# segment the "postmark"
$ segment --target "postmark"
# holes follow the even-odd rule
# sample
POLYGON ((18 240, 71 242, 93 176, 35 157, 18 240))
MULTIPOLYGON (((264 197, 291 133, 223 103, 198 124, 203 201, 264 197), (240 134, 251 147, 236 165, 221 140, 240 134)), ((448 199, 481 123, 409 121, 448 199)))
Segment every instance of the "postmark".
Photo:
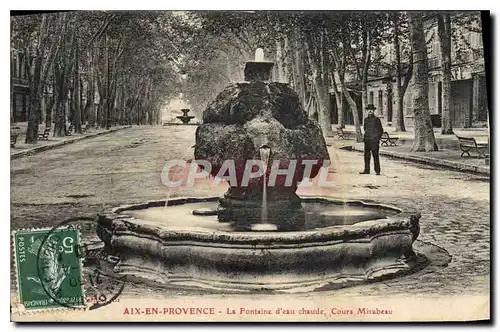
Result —
MULTIPOLYGON (((80 260, 83 266, 82 279, 72 283, 72 287, 83 287, 86 295, 85 300, 87 310, 94 310, 117 301, 125 286, 125 277, 117 275, 112 271, 117 262, 117 258, 107 252, 102 241, 97 237, 97 225, 95 218, 81 217, 75 217, 66 220, 53 227, 42 244, 42 248, 50 246, 50 237, 63 229, 73 230, 79 232, 81 241, 74 248, 74 256, 80 260)), ((63 302, 59 305, 70 308, 74 308, 73 304, 63 302)), ((41 258, 44 256, 40 255, 39 260, 39 265, 43 264, 41 258)), ((57 297, 53 299, 57 302, 57 297)))
POLYGON ((75 248, 80 247, 80 240, 79 231, 75 229, 63 228, 58 230, 48 229, 35 229, 14 231, 14 247, 18 293, 18 299, 21 310, 38 310, 69 307, 76 308, 85 308, 85 295, 82 280, 82 260, 75 253, 75 248))
POLYGON ((94 218, 84 218, 69 218, 52 228, 18 230, 13 232, 14 257, 16 269, 17 289, 17 309, 21 312, 34 312, 38 310, 61 309, 73 309, 94 310, 110 304, 117 301, 125 286, 125 277, 117 275, 112 271, 118 259, 105 250, 102 242, 96 235, 96 229, 97 225, 94 218))

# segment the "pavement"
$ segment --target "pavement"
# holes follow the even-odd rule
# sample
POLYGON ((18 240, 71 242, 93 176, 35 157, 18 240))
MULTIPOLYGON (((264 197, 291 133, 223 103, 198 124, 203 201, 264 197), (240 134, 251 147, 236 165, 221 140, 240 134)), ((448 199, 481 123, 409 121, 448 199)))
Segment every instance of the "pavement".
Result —
MULTIPOLYGON (((396 132, 393 127, 385 127, 383 130, 388 132, 391 137, 399 137, 395 146, 380 146, 379 154, 383 156, 411 161, 417 163, 422 163, 439 168, 444 168, 486 175, 490 175, 490 166, 488 161, 483 158, 479 158, 477 153, 471 151, 471 156, 466 156, 462 157, 458 141, 455 135, 444 135, 440 133, 440 128, 434 128, 434 134, 439 150, 431 152, 414 152, 410 151, 412 145, 414 141, 414 132, 410 129, 405 132, 396 132)), ((355 143, 354 138, 355 131, 354 126, 347 126, 344 130, 346 139, 340 139, 337 137, 328 137, 327 142, 339 148, 350 149, 361 152, 364 152, 364 143, 355 143)), ((454 129, 455 134, 459 136, 475 138, 477 143, 488 143, 488 132, 486 128, 471 128, 465 129, 454 129)))
MULTIPOLYGON (((26 129, 23 128, 11 130, 11 132, 18 133, 19 135, 15 146, 10 148, 10 154, 11 160, 19 158, 55 148, 82 140, 110 133, 126 128, 130 128, 130 126, 117 126, 109 129, 103 129, 97 130, 93 128, 83 134, 74 133, 68 136, 58 137, 53 136, 53 129, 51 129, 51 133, 47 140, 38 140, 36 144, 29 144, 25 143, 25 135, 26 129)), ((42 128, 39 132, 40 133, 44 132, 42 128)))
MULTIPOLYGON (((490 296, 490 180, 488 176, 455 171, 381 156, 382 175, 358 175, 363 167, 363 156, 358 152, 346 151, 332 144, 329 150, 337 186, 312 193, 347 199, 367 199, 397 206, 411 206, 422 213, 419 240, 436 245, 448 251, 452 257, 451 263, 443 267, 434 266, 407 276, 332 291, 296 296, 313 299, 362 296, 383 297, 404 295, 407 299, 422 296, 490 296)), ((160 174, 167 159, 193 159, 193 145, 195 141, 195 126, 142 126, 129 128, 21 158, 11 160, 11 229, 53 226, 69 217, 97 215, 119 205, 184 196, 207 197, 221 195, 228 189, 224 185, 214 188, 204 184, 172 191, 161 183, 160 174)), ((182 296, 186 299, 197 299, 204 295, 187 293, 182 290, 158 289, 138 284, 126 286, 122 296, 132 298, 148 297, 162 299, 182 296)), ((247 295, 248 299, 263 298, 267 295, 247 295)), ((224 298, 236 298, 227 293, 224 298)))

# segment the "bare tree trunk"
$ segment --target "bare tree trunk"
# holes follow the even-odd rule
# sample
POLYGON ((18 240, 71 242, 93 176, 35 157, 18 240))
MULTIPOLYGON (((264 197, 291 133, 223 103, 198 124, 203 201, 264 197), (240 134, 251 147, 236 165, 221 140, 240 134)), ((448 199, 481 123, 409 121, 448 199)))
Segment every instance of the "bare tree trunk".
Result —
POLYGON ((438 14, 438 34, 440 42, 441 52, 442 87, 442 134, 454 134, 452 123, 453 115, 452 117, 451 100, 451 24, 450 13, 444 13, 442 14, 438 14))
POLYGON ((310 39, 308 38, 306 45, 306 50, 308 57, 308 61, 312 72, 314 91, 317 97, 318 107, 318 121, 322 130, 324 137, 333 136, 331 125, 330 108, 330 102, 328 90, 328 84, 324 81, 323 73, 325 64, 323 50, 324 43, 320 41, 320 54, 313 54, 314 50, 310 39), (319 61, 315 58, 319 57, 319 61))
MULTIPOLYGON (((81 112, 80 95, 81 91, 80 90, 79 67, 79 56, 78 43, 75 38, 74 58, 73 77, 73 93, 72 97, 74 113, 72 114, 73 118, 73 123, 75 132, 82 134, 81 112)), ((76 28, 74 33, 76 34, 76 28)))
POLYGON ((338 86, 336 82, 335 71, 331 71, 331 79, 334 92, 337 109, 337 127, 340 128, 345 128, 345 122, 343 112, 343 96, 342 91, 338 91, 338 86))
POLYGON ((40 116, 40 105, 41 103, 39 94, 34 93, 29 93, 30 102, 28 108, 28 123, 26 135, 25 143, 33 144, 37 142, 38 136, 38 131, 40 116))
POLYGON ((345 84, 341 83, 341 88, 348 103, 350 108, 353 115, 353 119, 356 132, 355 137, 356 135, 356 142, 362 142, 363 140, 363 135, 361 131, 361 124, 359 119, 359 115, 356 103, 348 91, 345 86, 345 84))
MULTIPOLYGON (((105 119, 104 105, 105 95, 105 87, 102 78, 101 80, 101 76, 104 71, 101 72, 99 67, 100 65, 98 61, 96 67, 96 72, 94 77, 96 80, 96 89, 99 97, 96 115, 96 121, 101 128, 105 128, 106 124, 105 119)), ((99 58, 96 60, 99 60, 100 56, 99 58)))
POLYGON ((29 94, 28 113, 28 124, 26 134, 25 143, 34 144, 37 142, 38 136, 38 129, 40 117, 40 109, 41 105, 40 98, 39 94, 36 92, 38 83, 30 82, 29 94))
POLYGON ((89 80, 87 84, 87 100, 86 109, 87 121, 89 121, 89 125, 92 127, 98 122, 97 111, 95 108, 95 98, 97 81, 96 78, 96 58, 93 47, 91 47, 90 52, 90 57, 89 64, 90 68, 89 73, 89 80))
POLYGON ((396 59, 396 81, 397 97, 397 101, 395 117, 395 130, 400 132, 406 131, 404 121, 404 94, 402 90, 402 74, 401 53, 399 39, 400 35, 399 22, 400 24, 398 17, 399 13, 397 11, 394 15, 394 21, 393 19, 394 27, 394 44, 396 59))
MULTIPOLYGON (((49 36, 49 25, 46 13, 42 15, 42 20, 39 31, 37 46, 32 66, 26 66, 31 69, 28 76, 29 82, 29 90, 30 102, 28 108, 29 112, 28 119, 28 124, 25 143, 36 144, 38 137, 38 129, 41 119, 41 97, 45 86, 45 82, 52 67, 55 58, 59 50, 60 45, 58 36, 62 25, 65 21, 66 15, 64 12, 56 21, 56 31, 54 35, 49 36), (50 40, 50 47, 47 54, 46 53, 50 40)), ((49 113, 50 109, 46 111, 49 113)), ((50 121, 48 125, 50 126, 50 121)))
POLYGON ((305 78, 304 61, 304 57, 302 44, 300 40, 300 35, 299 31, 296 26, 294 29, 294 36, 295 52, 294 61, 295 59, 296 76, 295 78, 296 88, 295 88, 301 100, 304 105, 306 102, 306 94, 304 76, 305 78))
POLYGON ((54 91, 56 95, 55 110, 55 117, 54 136, 59 137, 65 136, 65 102, 66 102, 64 94, 64 74, 59 67, 59 64, 54 67, 54 78, 56 90, 54 91))
MULTIPOLYGON (((52 93, 51 96, 46 98, 46 107, 45 122, 45 126, 47 127, 51 127, 53 116, 53 108, 55 103, 54 88, 52 93)), ((46 96, 48 96, 47 92, 47 88, 45 88, 46 94, 46 96)))
POLYGON ((65 118, 65 107, 66 101, 64 93, 65 88, 64 87, 64 74, 56 67, 54 74, 54 79, 56 83, 56 87, 57 89, 56 94, 55 117, 54 136, 61 137, 65 136, 65 127, 66 123, 65 118))
POLYGON ((124 82, 123 80, 121 87, 121 93, 122 99, 121 97, 121 102, 120 106, 122 111, 122 116, 123 124, 129 124, 128 115, 128 111, 126 108, 126 104, 125 99, 126 101, 125 91, 126 79, 127 78, 123 77, 124 82))
POLYGON ((103 72, 104 80, 104 85, 103 112, 105 128, 109 130, 111 123, 110 125, 109 94, 109 56, 107 32, 104 35, 104 68, 103 72))
POLYGON ((414 123, 415 139, 411 151, 437 151, 438 149, 436 144, 430 115, 428 99, 428 67, 427 50, 423 26, 422 12, 409 12, 409 22, 414 62, 414 75, 413 92, 414 90, 413 103, 414 123))
POLYGON ((364 26, 363 39, 363 54, 362 58, 363 58, 361 74, 360 81, 361 81, 362 103, 362 107, 364 116, 366 116, 365 111, 368 104, 369 103, 368 98, 367 84, 368 76, 368 72, 371 61, 371 48, 370 31, 366 28, 366 22, 364 26))
POLYGON ((64 74, 61 70, 59 64, 54 67, 54 74, 55 88, 54 92, 56 97, 55 108, 55 119, 54 131, 53 135, 57 137, 65 136, 65 107, 64 84, 64 74))
POLYGON ((331 100, 329 91, 330 85, 330 70, 329 59, 327 51, 326 31, 320 34, 320 65, 321 71, 320 75, 321 81, 320 89, 319 89, 321 100, 322 105, 320 109, 320 116, 325 124, 326 128, 326 136, 333 136, 331 114, 331 100))
POLYGON ((135 107, 136 108, 136 112, 137 120, 136 118, 137 122, 137 125, 141 125, 141 117, 139 105, 138 103, 135 107))
MULTIPOLYGON (((41 84, 42 58, 46 42, 45 41, 48 28, 47 15, 44 14, 40 25, 38 39, 37 50, 34 55, 33 65, 26 67, 32 69, 28 75, 29 81, 29 98, 30 100, 28 108, 28 124, 26 134, 25 143, 32 144, 36 144, 38 137, 38 129, 40 121, 41 107, 40 88, 41 84)), ((26 54, 27 61, 31 61, 28 54, 26 54)))
POLYGON ((276 40, 275 44, 276 46, 276 64, 277 64, 276 68, 277 72, 277 81, 280 82, 284 81, 284 76, 285 78, 283 67, 283 54, 280 40, 276 40))
MULTIPOLYGON (((412 50, 409 59, 409 64, 408 68, 407 73, 405 76, 405 79, 403 84, 398 95, 398 98, 399 116, 403 119, 404 119, 404 101, 404 97, 410 82, 413 76, 413 53, 412 50)), ((402 122, 402 131, 406 131, 404 124, 404 120, 402 122)))
POLYGON ((290 55, 289 40, 288 35, 285 35, 284 38, 283 56, 284 56, 283 72, 285 79, 286 82, 290 82, 290 55))
POLYGON ((65 105, 66 101, 58 99, 56 103, 56 108, 54 136, 58 137, 62 137, 65 136, 65 105))
POLYGON ((79 89, 79 93, 80 99, 79 97, 80 111, 80 121, 83 126, 85 120, 84 117, 84 94, 85 96, 84 89, 84 77, 80 75, 79 76, 79 81, 78 79, 79 89))
MULTIPOLYGON (((73 55, 75 54, 71 48, 67 54, 67 42, 64 37, 68 34, 68 21, 65 16, 63 24, 64 25, 61 37, 61 50, 58 55, 58 59, 54 66, 54 73, 55 89, 57 97, 55 115, 55 121, 54 136, 61 137, 66 135, 66 129, 67 101, 69 89, 69 80, 67 75, 72 73, 72 67, 74 59, 73 55)), ((70 47, 74 47, 76 36, 73 32, 72 34, 70 47)))
MULTIPOLYGON (((334 91, 337 109, 337 128, 345 128, 345 122, 343 110, 344 100, 343 91, 339 87, 337 83, 337 76, 340 81, 344 83, 345 63, 345 56, 342 57, 342 62, 338 58, 337 54, 331 54, 330 52, 331 57, 329 59, 330 63, 334 65, 335 69, 330 70, 330 74, 332 85, 334 91)), ((335 48, 337 46, 332 44, 332 41, 328 33, 325 34, 329 49, 335 48)))
POLYGON ((366 108, 369 102, 368 99, 367 83, 364 82, 364 78, 361 82, 361 87, 362 105, 362 110, 364 118, 367 114, 365 114, 366 112, 366 108))
POLYGON ((314 113, 313 109, 314 105, 313 106, 314 100, 314 99, 312 95, 313 94, 309 94, 307 98, 306 103, 304 108, 306 113, 309 118, 312 118, 312 114, 314 113))
POLYGON ((96 104, 95 109, 95 126, 98 127, 102 128, 104 124, 102 113, 102 108, 103 110, 102 103, 102 99, 99 99, 99 102, 96 104))
MULTIPOLYGON (((363 142, 363 136, 361 130, 361 126, 357 106, 355 102, 351 96, 345 85, 344 78, 345 78, 343 70, 346 58, 345 46, 343 46, 342 51, 342 58, 341 60, 337 52, 334 47, 331 47, 331 53, 333 57, 335 65, 337 69, 342 70, 339 74, 339 86, 347 102, 352 113, 355 127, 355 136, 356 142, 363 142)), ((332 45, 332 43, 329 44, 332 45)))

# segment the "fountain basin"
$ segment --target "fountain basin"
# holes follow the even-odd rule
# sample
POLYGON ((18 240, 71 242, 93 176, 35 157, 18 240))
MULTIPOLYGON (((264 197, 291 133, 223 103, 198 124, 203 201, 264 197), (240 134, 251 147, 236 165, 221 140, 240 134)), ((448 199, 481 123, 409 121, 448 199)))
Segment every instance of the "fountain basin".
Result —
POLYGON ((108 249, 120 257, 115 272, 170 286, 212 288, 229 292, 273 291, 278 292, 296 292, 316 290, 331 285, 345 286, 396 274, 408 272, 412 269, 414 254, 411 243, 418 237, 420 214, 412 210, 361 201, 341 201, 330 198, 312 197, 301 198, 307 219, 303 230, 290 232, 262 231, 235 231, 230 223, 217 222, 216 211, 210 214, 210 206, 216 207, 220 197, 207 198, 181 198, 168 201, 155 201, 142 204, 117 207, 109 214, 98 216, 99 229, 98 233, 108 249), (209 212, 204 215, 193 215, 191 211, 202 208, 209 212))
POLYGON ((191 120, 195 118, 194 116, 176 116, 177 119, 181 120, 183 124, 188 124, 191 120))
POLYGON ((192 116, 188 116, 188 114, 190 111, 190 109, 182 109, 180 110, 184 113, 183 114, 182 116, 176 116, 177 119, 181 120, 183 124, 188 124, 191 120, 192 119, 196 117, 192 116))

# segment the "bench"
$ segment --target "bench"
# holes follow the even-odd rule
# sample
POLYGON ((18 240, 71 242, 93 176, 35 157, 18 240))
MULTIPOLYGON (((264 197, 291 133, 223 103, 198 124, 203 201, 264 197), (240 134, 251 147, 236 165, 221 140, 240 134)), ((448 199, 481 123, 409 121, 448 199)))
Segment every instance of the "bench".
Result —
POLYGON ((456 135, 459 141, 461 151, 462 151, 461 157, 464 157, 464 154, 467 154, 470 158, 470 152, 475 150, 478 154, 478 158, 481 157, 486 158, 486 154, 485 153, 488 149, 488 144, 486 143, 477 143, 475 139, 472 137, 463 137, 456 135))
POLYGON ((82 132, 87 132, 88 131, 90 127, 89 124, 85 124, 82 128, 82 132))
POLYGON ((396 146, 396 143, 398 139, 398 137, 392 137, 387 133, 389 132, 384 132, 381 137, 380 141, 382 146, 396 146))
POLYGON ((48 139, 50 132, 50 128, 45 128, 43 133, 42 134, 38 134, 38 139, 41 140, 48 140, 48 139))
POLYGON ((337 130, 337 137, 340 139, 348 139, 345 136, 345 134, 342 128, 338 127, 336 128, 337 130))
POLYGON ((73 135, 73 131, 75 128, 75 126, 71 125, 70 124, 67 130, 66 128, 66 136, 71 136, 73 135))
POLYGON ((12 133, 11 132, 10 139, 11 148, 14 148, 16 143, 17 143, 17 139, 19 135, 20 134, 16 134, 12 133))

